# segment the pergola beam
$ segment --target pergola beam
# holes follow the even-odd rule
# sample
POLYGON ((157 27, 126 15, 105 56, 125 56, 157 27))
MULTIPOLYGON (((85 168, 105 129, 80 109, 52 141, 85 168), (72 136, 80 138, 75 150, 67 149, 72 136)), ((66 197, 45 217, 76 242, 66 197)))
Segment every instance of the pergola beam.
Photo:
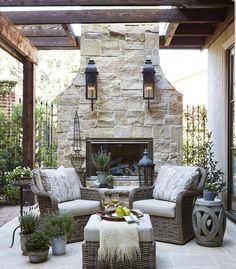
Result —
POLYGON ((228 0, 170 0, 20 0, 22 1, 16 0, 0 0, 0 6, 4 7, 16 7, 29 6, 33 7, 52 6, 95 6, 93 7, 100 6, 179 6, 177 7, 193 6, 197 7, 198 6, 206 7, 219 6, 228 6, 233 5, 232 1, 228 0))
POLYGON ((31 62, 36 63, 38 62, 37 49, 30 42, 13 24, 8 18, 0 13, 0 35, 1 39, 5 41, 7 43, 17 52, 21 55, 28 58, 31 62))
POLYGON ((18 11, 4 12, 4 14, 10 18, 15 24, 46 24, 61 24, 80 23, 84 24, 88 23, 146 23, 169 22, 174 22, 185 23, 190 22, 194 23, 207 22, 217 22, 224 21, 225 17, 225 8, 205 9, 188 9, 182 8, 184 9, 115 9, 111 10, 107 9, 103 10, 80 10, 60 11, 56 10, 52 11, 18 11))

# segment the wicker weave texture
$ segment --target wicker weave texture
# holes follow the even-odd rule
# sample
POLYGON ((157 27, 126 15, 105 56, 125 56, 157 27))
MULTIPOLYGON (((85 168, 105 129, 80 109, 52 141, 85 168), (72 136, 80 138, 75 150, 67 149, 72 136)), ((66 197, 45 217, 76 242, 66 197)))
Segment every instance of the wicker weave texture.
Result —
POLYGON ((123 263, 115 261, 109 264, 99 263, 98 258, 98 256, 99 242, 83 242, 82 248, 83 264, 83 269, 127 269, 152 269, 156 268, 156 251, 155 242, 140 242, 141 256, 141 258, 135 262, 131 264, 127 262, 123 263))

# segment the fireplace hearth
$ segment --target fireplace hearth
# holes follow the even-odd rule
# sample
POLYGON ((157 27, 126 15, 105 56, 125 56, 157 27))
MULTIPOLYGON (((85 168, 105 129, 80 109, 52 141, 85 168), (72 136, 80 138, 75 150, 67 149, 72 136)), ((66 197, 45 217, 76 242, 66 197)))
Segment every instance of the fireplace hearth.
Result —
POLYGON ((153 138, 137 138, 133 139, 129 138, 118 138, 114 139, 100 138, 86 138, 86 171, 88 177, 95 176, 96 172, 92 164, 92 154, 96 153, 102 149, 107 151, 111 153, 111 161, 110 174, 117 176, 138 176, 138 169, 137 164, 142 157, 145 149, 147 149, 149 153, 150 158, 153 159, 153 138))

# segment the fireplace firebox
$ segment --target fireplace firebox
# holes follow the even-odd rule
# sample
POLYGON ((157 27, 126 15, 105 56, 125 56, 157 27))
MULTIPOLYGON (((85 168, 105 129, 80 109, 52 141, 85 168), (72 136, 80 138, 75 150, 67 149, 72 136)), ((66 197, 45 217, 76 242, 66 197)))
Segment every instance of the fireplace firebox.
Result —
POLYGON ((96 176, 96 172, 93 166, 92 161, 92 154, 96 153, 102 149, 107 151, 111 153, 111 161, 110 174, 117 176, 136 176, 138 173, 138 169, 137 164, 142 157, 144 152, 145 148, 148 150, 150 159, 154 160, 153 159, 153 138, 86 138, 86 171, 88 177, 96 176))

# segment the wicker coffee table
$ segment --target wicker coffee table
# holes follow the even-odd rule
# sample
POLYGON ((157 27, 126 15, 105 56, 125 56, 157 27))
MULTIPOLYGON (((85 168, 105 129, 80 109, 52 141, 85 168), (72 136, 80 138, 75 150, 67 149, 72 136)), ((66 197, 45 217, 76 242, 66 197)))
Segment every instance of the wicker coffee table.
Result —
POLYGON ((125 268, 134 269, 152 269, 156 268, 156 258, 155 243, 153 235, 153 231, 152 226, 149 215, 145 214, 140 220, 138 227, 139 238, 140 244, 141 254, 141 258, 136 262, 132 264, 128 263, 122 264, 115 261, 111 264, 100 264, 98 260, 99 238, 99 227, 101 220, 100 216, 95 214, 91 216, 84 230, 84 241, 82 247, 82 251, 83 269, 121 269, 125 268))

